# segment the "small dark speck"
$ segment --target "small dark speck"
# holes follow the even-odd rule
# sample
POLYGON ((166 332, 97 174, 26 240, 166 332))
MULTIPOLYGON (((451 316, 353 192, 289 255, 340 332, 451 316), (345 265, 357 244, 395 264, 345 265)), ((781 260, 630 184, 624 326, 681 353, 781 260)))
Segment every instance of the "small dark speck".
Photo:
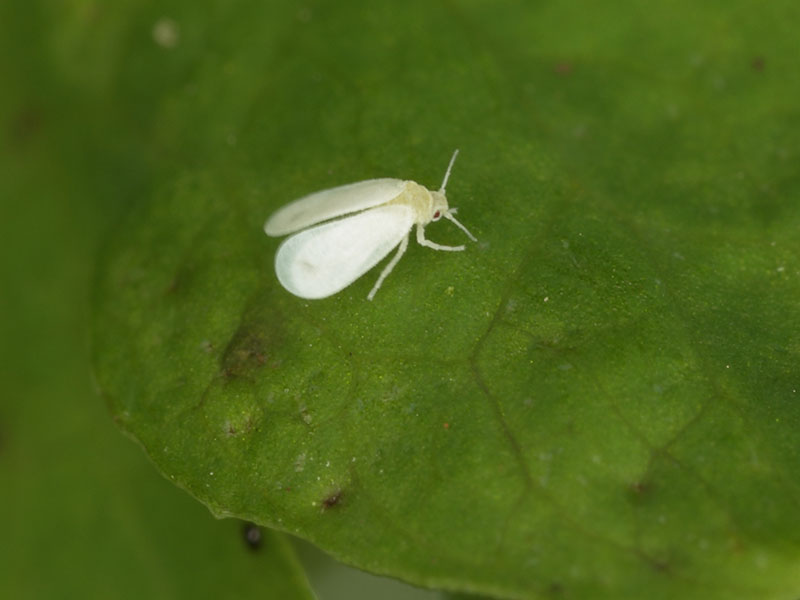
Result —
POLYGON ((260 527, 250 522, 245 522, 243 526, 243 538, 248 547, 252 551, 256 551, 261 547, 262 541, 262 531, 260 527))
POLYGON ((9 129, 9 136, 12 142, 21 146, 34 137, 40 131, 42 124, 42 115, 40 111, 35 108, 29 106, 20 109, 11 122, 9 129))
POLYGON ((764 70, 765 66, 765 59, 761 56, 756 56, 751 62, 751 66, 753 70, 760 72, 764 70))
POLYGON ((324 511, 335 506, 339 504, 342 496, 342 490, 337 490, 322 500, 321 504, 322 506, 322 510, 324 511))
POLYGON ((639 505, 647 501, 651 496, 653 489, 652 484, 648 481, 640 481, 633 481, 628 487, 628 498, 634 505, 639 505))
POLYGON ((555 597, 560 597, 564 594, 564 589, 562 584, 558 582, 552 582, 548 587, 548 592, 550 596, 555 597))
POLYGON ((569 75, 573 69, 573 65, 569 62, 563 61, 557 63, 554 67, 554 73, 561 75, 569 75))
POLYGON ((670 564, 666 560, 662 559, 652 559, 651 562, 653 569, 659 572, 670 572, 670 564))

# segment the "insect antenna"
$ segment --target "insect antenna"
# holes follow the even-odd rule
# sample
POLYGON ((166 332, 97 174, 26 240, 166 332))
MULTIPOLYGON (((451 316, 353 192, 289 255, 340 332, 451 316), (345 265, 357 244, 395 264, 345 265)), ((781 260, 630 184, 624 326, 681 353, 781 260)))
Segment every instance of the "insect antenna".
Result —
POLYGON ((444 217, 452 222, 458 226, 472 241, 477 242, 477 240, 464 225, 459 222, 453 215, 453 212, 455 212, 455 208, 442 213, 444 217))
POLYGON ((456 149, 451 159, 449 164, 442 184, 440 188, 439 192, 445 193, 446 186, 452 167, 457 156, 460 150, 456 149))

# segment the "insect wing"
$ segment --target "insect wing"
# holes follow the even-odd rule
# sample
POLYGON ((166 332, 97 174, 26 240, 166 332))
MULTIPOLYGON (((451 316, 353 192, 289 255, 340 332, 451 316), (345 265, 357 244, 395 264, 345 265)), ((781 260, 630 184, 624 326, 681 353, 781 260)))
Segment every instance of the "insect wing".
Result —
POLYGON ((401 194, 406 182, 398 179, 384 178, 369 180, 333 188, 308 195, 286 205, 274 213, 266 222, 264 228, 267 235, 274 236, 285 235, 333 218, 384 204, 401 194))
POLYGON ((352 216, 303 231, 285 240, 278 249, 275 262, 276 273, 281 284, 291 293, 302 298, 315 299, 327 297, 346 287, 370 269, 389 253, 408 233, 413 224, 413 210, 403 204, 377 207, 352 216))

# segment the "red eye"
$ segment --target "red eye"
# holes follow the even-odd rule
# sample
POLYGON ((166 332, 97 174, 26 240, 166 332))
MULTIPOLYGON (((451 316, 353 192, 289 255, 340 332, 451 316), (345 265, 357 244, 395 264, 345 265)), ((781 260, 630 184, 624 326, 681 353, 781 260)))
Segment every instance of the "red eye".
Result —
POLYGON ((434 219, 432 220, 437 220, 440 218, 441 214, 439 210, 438 210, 436 211, 435 211, 432 218, 434 219))

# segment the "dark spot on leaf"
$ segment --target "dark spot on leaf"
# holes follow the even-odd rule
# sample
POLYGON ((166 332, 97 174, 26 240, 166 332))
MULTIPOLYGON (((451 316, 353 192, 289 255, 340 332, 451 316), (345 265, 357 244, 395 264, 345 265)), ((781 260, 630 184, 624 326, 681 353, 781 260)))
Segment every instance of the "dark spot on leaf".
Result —
POLYGON ((627 491, 627 496, 632 504, 641 504, 647 501, 652 496, 653 487, 650 482, 642 480, 637 480, 629 485, 627 491))
POLYGON ((230 379, 240 377, 245 377, 266 366, 276 366, 277 361, 273 358, 273 350, 277 345, 276 340, 272 337, 276 331, 266 328, 262 329, 251 325, 246 327, 242 327, 236 332, 223 353, 221 361, 223 376, 230 379))
POLYGON ((40 130, 42 126, 42 112, 32 106, 25 106, 18 111, 10 121, 8 132, 10 140, 14 145, 23 146, 33 138, 40 130))
POLYGON ((223 424, 223 432, 229 437, 234 437, 240 435, 246 435, 252 432, 256 424, 252 414, 246 414, 243 419, 238 419, 236 423, 229 420, 226 420, 223 424))
POLYGON ((655 569, 660 572, 664 572, 669 571, 669 564, 667 561, 663 560, 655 560, 653 563, 655 569))
POLYGON ((554 72, 560 75, 568 75, 572 73, 573 67, 572 63, 564 61, 561 61, 554 66, 554 72))
POLYGON ((640 556, 656 571, 659 572, 670 572, 670 565, 668 561, 664 558, 657 558, 641 554, 640 556))
POLYGON ((245 522, 242 529, 244 541, 250 550, 255 551, 261 547, 262 541, 262 531, 260 527, 250 522, 245 522))
POLYGON ((336 506, 340 503, 342 497, 343 491, 340 489, 338 489, 326 497, 321 501, 322 511, 327 510, 336 506))
POLYGON ((564 589, 562 584, 558 582, 552 582, 548 587, 547 592, 550 597, 562 597, 564 593, 564 589))
POLYGON ((754 71, 760 72, 764 70, 765 64, 765 59, 761 56, 756 56, 751 62, 751 66, 754 71))
POLYGON ((184 262, 177 267, 165 291, 167 296, 174 296, 188 292, 191 286, 192 280, 195 276, 195 267, 188 262, 184 262))

